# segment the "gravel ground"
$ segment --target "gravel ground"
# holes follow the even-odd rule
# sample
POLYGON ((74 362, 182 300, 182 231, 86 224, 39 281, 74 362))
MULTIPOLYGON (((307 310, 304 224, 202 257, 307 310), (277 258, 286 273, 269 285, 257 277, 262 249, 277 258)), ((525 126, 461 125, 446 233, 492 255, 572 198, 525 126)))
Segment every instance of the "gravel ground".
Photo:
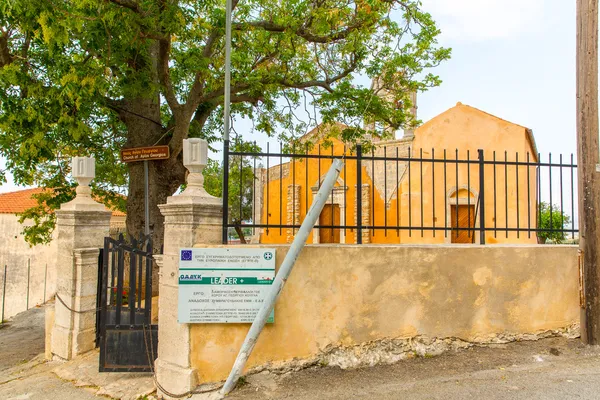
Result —
POLYGON ((245 385, 233 393, 228 399, 260 400, 269 399, 375 399, 379 400, 396 399, 440 399, 445 400, 480 399, 600 399, 600 349, 596 347, 586 347, 578 340, 570 340, 563 338, 551 338, 532 342, 521 342, 484 348, 474 348, 430 358, 418 358, 391 365, 351 370, 342 370, 338 368, 313 368, 298 372, 279 375, 264 373, 248 377, 245 385))

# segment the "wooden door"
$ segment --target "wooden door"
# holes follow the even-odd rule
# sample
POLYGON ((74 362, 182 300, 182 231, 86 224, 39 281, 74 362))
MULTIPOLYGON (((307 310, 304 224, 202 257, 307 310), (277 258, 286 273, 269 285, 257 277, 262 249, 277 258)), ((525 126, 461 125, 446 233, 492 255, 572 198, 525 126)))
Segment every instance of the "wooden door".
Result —
POLYGON ((475 233, 474 229, 475 223, 475 205, 451 205, 451 226, 452 228, 451 243, 474 243, 474 237, 475 233), (455 228, 462 228, 459 230, 455 228), (457 216, 457 211, 458 213, 458 219, 457 216))
MULTIPOLYGON (((340 226, 340 209, 339 204, 326 204, 323 209, 320 215, 319 220, 319 226, 340 226)), ((319 235, 319 243, 340 243, 340 229, 326 228, 320 228, 319 235)))

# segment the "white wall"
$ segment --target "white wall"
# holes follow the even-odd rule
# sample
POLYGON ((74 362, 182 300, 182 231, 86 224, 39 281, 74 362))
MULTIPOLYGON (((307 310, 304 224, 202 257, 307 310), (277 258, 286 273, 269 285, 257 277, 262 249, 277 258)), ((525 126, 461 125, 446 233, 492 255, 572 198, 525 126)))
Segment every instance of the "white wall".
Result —
MULTIPOLYGON (((4 285, 4 265, 7 270, 4 318, 7 319, 25 310, 27 306, 27 290, 28 260, 30 265, 29 309, 38 304, 42 304, 44 300, 44 285, 46 280, 46 288, 45 299, 49 299, 55 292, 56 273, 56 240, 48 245, 39 245, 32 247, 26 243, 22 234, 23 227, 18 221, 18 217, 13 214, 0 214, 0 284, 4 285)), ((0 286, 0 295, 2 296, 2 286, 0 286)), ((0 297, 0 308, 3 302, 0 297)))

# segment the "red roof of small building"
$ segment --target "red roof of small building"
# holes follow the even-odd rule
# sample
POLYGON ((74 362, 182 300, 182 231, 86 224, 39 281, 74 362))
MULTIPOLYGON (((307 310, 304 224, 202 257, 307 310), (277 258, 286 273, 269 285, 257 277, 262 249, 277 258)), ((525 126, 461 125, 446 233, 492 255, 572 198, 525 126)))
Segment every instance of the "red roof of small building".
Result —
MULTIPOLYGON (((28 189, 0 194, 0 214, 18 214, 38 205, 37 200, 33 196, 42 192, 46 189, 40 188, 31 188, 33 189, 28 189)), ((112 210, 112 216, 125 216, 125 213, 118 210, 112 210)))
POLYGON ((41 193, 45 190, 41 188, 34 188, 32 189, 28 189, 0 194, 0 213, 7 214, 14 214, 21 213, 30 208, 37 206, 37 200, 31 196, 41 193))

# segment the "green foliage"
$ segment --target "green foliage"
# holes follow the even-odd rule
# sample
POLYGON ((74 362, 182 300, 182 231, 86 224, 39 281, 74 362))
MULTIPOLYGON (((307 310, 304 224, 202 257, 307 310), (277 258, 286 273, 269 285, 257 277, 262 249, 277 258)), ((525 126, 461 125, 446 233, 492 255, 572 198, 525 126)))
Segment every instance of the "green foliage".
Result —
MULTIPOLYGON (((181 156, 182 139, 202 136, 212 143, 222 137, 225 1, 187 0, 60 0, 0 0, 0 156, 5 157, 17 184, 42 186, 50 189, 45 205, 22 215, 37 225, 26 232, 31 243, 48 240, 53 223, 52 210, 71 193, 73 184, 68 177, 70 156, 93 155, 97 161, 94 195, 124 211, 123 194, 128 194, 127 202, 142 202, 141 191, 127 192, 129 168, 118 161, 118 151, 125 146, 170 145, 172 158, 161 167, 157 180, 171 185, 151 185, 151 190, 162 190, 160 199, 173 193, 184 179, 181 156)), ((439 30, 429 14, 423 11, 420 0, 375 0, 354 2, 291 0, 234 0, 232 47, 232 119, 245 117, 253 121, 253 129, 288 141, 320 122, 343 122, 346 126, 339 135, 352 144, 365 136, 364 121, 381 121, 384 127, 409 127, 417 124, 410 115, 410 93, 439 85, 440 79, 428 71, 450 57, 450 50, 437 45, 439 30), (379 76, 379 84, 373 89, 368 81, 379 76), (381 88, 390 94, 384 99, 376 96, 381 88)), ((369 133, 382 136, 383 131, 369 133)))
MULTIPOLYGON (((555 230, 564 229, 571 223, 571 217, 565 213, 561 213, 559 206, 553 205, 551 211, 549 203, 544 202, 539 203, 538 226, 539 229, 555 230)), ((549 240, 553 243, 560 243, 566 240, 566 232, 538 232, 538 238, 544 243, 549 240)))
POLYGON ((23 233, 31 245, 41 244, 50 242, 52 232, 56 218, 52 210, 59 208, 62 203, 69 201, 74 197, 74 190, 66 190, 62 193, 54 193, 50 191, 46 191, 32 196, 38 201, 37 206, 29 209, 19 215, 19 222, 22 223, 28 220, 32 221, 33 225, 23 227, 23 233))
POLYGON ((240 239, 244 238, 244 240, 252 235, 253 229, 251 228, 244 228, 242 229, 241 230, 241 237, 240 234, 236 231, 235 231, 231 233, 231 237, 234 239, 240 239))
POLYGON ((203 171, 204 181, 204 187, 207 192, 211 195, 217 197, 222 197, 223 185, 223 170, 222 166, 220 162, 213 159, 209 159, 208 164, 203 171))

